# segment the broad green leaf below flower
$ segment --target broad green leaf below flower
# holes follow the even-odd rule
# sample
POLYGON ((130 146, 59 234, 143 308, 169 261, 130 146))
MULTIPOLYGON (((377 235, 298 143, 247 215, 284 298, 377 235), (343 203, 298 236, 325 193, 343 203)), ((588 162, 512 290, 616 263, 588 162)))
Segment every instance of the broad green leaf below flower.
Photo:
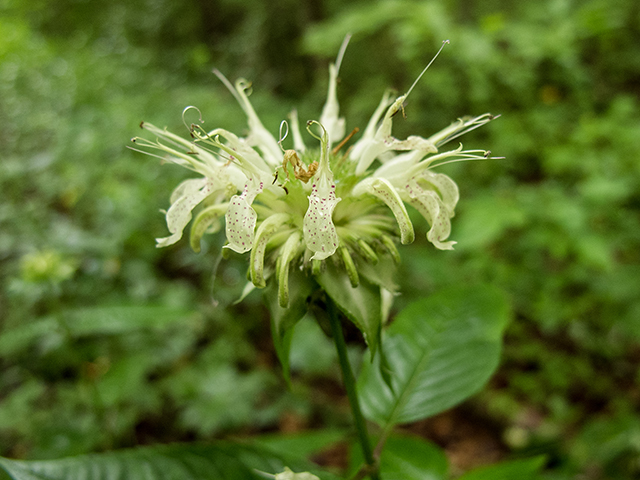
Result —
POLYGON ((372 366, 365 362, 358 383, 364 415, 385 428, 430 417, 459 403, 480 390, 497 367, 500 354, 502 333, 509 318, 509 308, 501 292, 489 286, 452 288, 411 304, 401 312, 384 333, 382 344, 390 369, 393 388, 389 388, 381 376, 377 358, 372 366))
MULTIPOLYGON (((29 461, 14 460, 0 457, 0 473, 3 469, 12 480, 86 480, 118 478, 138 480, 236 480, 259 479, 258 471, 270 473, 272 475, 285 469, 287 465, 300 471, 312 469, 303 462, 288 460, 269 450, 246 444, 226 442, 218 442, 207 445, 188 445, 180 444, 146 447, 72 457, 55 460, 29 461)), ((336 478, 331 474, 314 471, 320 480, 331 480, 336 478)))
MULTIPOLYGON (((419 437, 404 435, 392 435, 386 442, 380 456, 380 472, 382 480, 447 480, 448 463, 444 451, 437 446, 419 437)), ((354 447, 351 461, 353 470, 363 463, 360 450, 354 447)))

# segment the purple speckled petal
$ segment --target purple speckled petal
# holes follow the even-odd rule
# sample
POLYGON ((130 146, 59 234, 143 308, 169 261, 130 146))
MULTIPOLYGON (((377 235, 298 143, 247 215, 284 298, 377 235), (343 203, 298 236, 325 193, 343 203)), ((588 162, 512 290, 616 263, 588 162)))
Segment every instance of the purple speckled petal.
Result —
POLYGON ((191 219, 193 209, 216 189, 217 183, 213 179, 203 178, 183 182, 179 187, 177 194, 172 195, 173 202, 166 214, 166 219, 168 228, 172 235, 168 237, 160 238, 156 239, 158 248, 174 244, 181 239, 184 229, 191 219))
POLYGON ((456 242, 452 241, 447 242, 443 241, 449 237, 451 230, 450 215, 448 209, 435 191, 423 188, 418 182, 418 178, 414 177, 407 182, 404 190, 408 198, 408 202, 418 210, 431 226, 431 228, 427 234, 427 239, 437 248, 441 250, 452 250, 456 242))
POLYGON ((334 208, 341 199, 336 197, 335 190, 335 183, 322 176, 319 178, 315 178, 312 187, 312 191, 309 197, 309 207, 305 215, 303 223, 304 235, 304 239, 307 246, 314 254, 311 258, 313 259, 322 260, 334 254, 339 244, 339 239, 332 218, 334 208))
POLYGON ((226 235, 229 243, 225 247, 233 250, 239 253, 243 253, 252 249, 257 218, 257 214, 251 205, 256 196, 263 190, 264 182, 257 182, 250 178, 247 182, 241 195, 234 195, 230 200, 230 204, 225 216, 226 224, 226 235))

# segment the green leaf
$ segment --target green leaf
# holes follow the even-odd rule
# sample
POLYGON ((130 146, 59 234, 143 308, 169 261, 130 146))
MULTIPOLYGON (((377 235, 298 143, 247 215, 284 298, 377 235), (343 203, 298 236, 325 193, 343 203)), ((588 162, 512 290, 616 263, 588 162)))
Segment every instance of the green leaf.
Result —
POLYGON ((117 306, 84 308, 68 310, 61 314, 62 321, 72 335, 77 336, 109 334, 121 334, 143 329, 163 328, 175 323, 184 321, 186 317, 191 316, 195 312, 182 309, 155 305, 141 305, 139 306, 117 306))
MULTIPOLYGON (((0 457, 0 467, 14 480, 96 480, 116 478, 143 480, 242 480, 256 478, 262 478, 256 471, 266 472, 272 474, 283 471, 286 465, 298 471, 311 470, 308 464, 287 461, 280 456, 260 448, 248 445, 220 442, 207 445, 174 445, 131 449, 99 454, 84 455, 56 460, 40 461, 19 461, 0 457)), ((313 471, 314 474, 325 480, 336 478, 329 474, 313 471)))
POLYGON ((0 336, 0 356, 9 357, 26 348, 39 338, 46 336, 59 335, 63 335, 64 332, 59 323, 52 317, 47 317, 23 324, 11 329, 2 332, 0 336))
POLYGON ((446 457, 440 448, 417 437, 401 436, 393 436, 388 439, 382 452, 380 462, 380 472, 383 479, 404 480, 445 480, 447 476, 448 465, 446 457))
POLYGON ((326 262, 326 270, 316 278, 319 284, 347 317, 351 321, 362 331, 365 340, 370 348, 372 355, 374 355, 379 341, 382 315, 381 309, 380 288, 361 278, 358 287, 353 288, 346 273, 337 269, 331 262, 326 262))
POLYGON ((500 291, 488 286, 449 289, 409 305, 390 326, 383 341, 383 347, 392 371, 393 389, 388 387, 380 376, 379 359, 372 366, 365 362, 358 383, 364 416, 382 425, 391 426, 395 424, 416 421, 436 414, 461 402, 481 389, 498 365, 501 347, 501 336, 509 317, 509 309, 500 291))
POLYGON ((294 326, 304 317, 308 309, 307 298, 316 286, 312 280, 297 269, 292 269, 289 278, 289 308, 282 308, 279 303, 277 283, 272 279, 265 291, 266 302, 270 311, 272 336, 276 352, 283 369, 283 375, 288 384, 290 383, 289 357, 294 326))
POLYGON ((289 455, 296 458, 307 458, 313 454, 321 451, 327 447, 335 444, 346 437, 348 430, 335 428, 317 430, 305 431, 292 434, 284 434, 280 433, 267 435, 262 435, 254 439, 254 443, 260 446, 275 452, 285 452, 289 455))
MULTIPOLYGON (((381 453, 380 462, 380 472, 382 480, 447 480, 448 460, 441 448, 419 437, 403 435, 393 435, 387 441, 381 453)), ((353 475, 364 462, 360 448, 356 447, 352 449, 351 467, 353 475)))
POLYGON ((56 316, 44 317, 3 332, 0 338, 0 355, 11 355, 26 348, 40 338, 53 335, 70 335, 76 337, 95 335, 128 333, 137 330, 166 328, 179 322, 184 322, 186 317, 194 317, 194 311, 157 305, 142 305, 140 306, 115 306, 82 308, 65 310, 56 316))
POLYGON ((476 469, 469 472, 458 478, 458 480, 511 480, 515 479, 522 480, 534 480, 539 478, 538 471, 543 467, 545 460, 545 456, 538 456, 533 458, 508 461, 476 469))

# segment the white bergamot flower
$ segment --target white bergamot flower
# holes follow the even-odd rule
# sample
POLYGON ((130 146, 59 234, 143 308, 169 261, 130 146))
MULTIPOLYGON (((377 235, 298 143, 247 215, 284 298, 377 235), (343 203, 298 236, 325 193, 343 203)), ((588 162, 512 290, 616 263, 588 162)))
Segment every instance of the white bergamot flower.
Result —
POLYGON ((395 243, 409 244, 415 239, 414 230, 406 205, 414 207, 430 225, 426 237, 437 249, 450 250, 456 242, 448 240, 459 193, 456 183, 448 176, 434 171, 435 167, 449 162, 489 158, 490 151, 457 149, 441 152, 440 146, 498 117, 488 114, 462 118, 430 137, 410 136, 402 141, 392 135, 393 117, 403 111, 406 99, 433 60, 426 67, 408 91, 393 101, 390 93, 386 92, 360 138, 343 154, 342 149, 358 129, 345 137, 345 119, 340 117, 337 96, 338 75, 348 38, 341 47, 336 63, 330 65, 328 96, 319 120, 308 120, 306 128, 314 148, 304 142, 295 110, 281 125, 279 140, 263 125, 248 98, 249 83, 241 78, 233 86, 218 70, 213 71, 234 95, 248 119, 249 134, 243 138, 221 128, 206 131, 198 124, 191 124, 189 141, 144 121, 141 126, 156 139, 133 138, 136 145, 164 151, 163 159, 192 170, 201 176, 182 182, 172 193, 166 216, 169 236, 157 239, 157 247, 172 245, 180 240, 187 225, 192 222, 190 238, 192 248, 199 252, 201 238, 205 233, 217 231, 224 216, 227 248, 240 254, 250 252, 250 278, 255 287, 264 288, 268 276, 274 276, 278 284, 280 306, 288 306, 288 272, 293 265, 317 275, 322 269, 323 261, 331 257, 344 267, 354 288, 359 284, 358 265, 376 264, 384 254, 399 262, 399 256, 395 243), (293 148, 286 150, 281 146, 291 129, 293 148), (195 208, 199 211, 192 221, 195 208))

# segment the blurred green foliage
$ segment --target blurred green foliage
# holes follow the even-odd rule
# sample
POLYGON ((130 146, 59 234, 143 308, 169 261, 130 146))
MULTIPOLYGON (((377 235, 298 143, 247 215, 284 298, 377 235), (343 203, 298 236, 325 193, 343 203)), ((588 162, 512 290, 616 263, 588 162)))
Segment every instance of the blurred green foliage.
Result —
POLYGON ((503 117, 464 139, 466 147, 487 148, 507 159, 443 166, 460 186, 462 197, 452 236, 458 243, 454 252, 437 252, 422 238, 403 250, 402 293, 396 308, 447 285, 491 282, 509 294, 517 316, 508 329, 503 366, 491 386, 472 405, 502 425, 505 443, 516 452, 549 454, 548 478, 632 478, 640 473, 638 364, 640 337, 640 161, 640 112, 638 101, 640 78, 640 4, 633 0, 455 1, 381 0, 376 2, 219 0, 211 2, 152 0, 64 0, 59 2, 4 0, 0 3, 0 367, 0 453, 19 458, 46 458, 146 443, 342 423, 340 415, 327 413, 331 396, 318 386, 337 375, 321 334, 302 321, 292 352, 294 392, 288 392, 279 375, 266 313, 256 293, 234 306, 245 282, 243 261, 222 262, 213 281, 219 243, 212 239, 198 256, 185 243, 165 250, 155 250, 152 239, 166 234, 162 214, 171 191, 185 173, 125 149, 141 119, 182 131, 181 109, 197 104, 208 124, 242 132, 246 121, 229 93, 209 73, 213 65, 232 78, 243 76, 255 81, 252 102, 272 132, 294 104, 304 119, 318 114, 325 95, 328 65, 347 31, 354 34, 342 67, 339 99, 350 128, 363 127, 386 87, 406 90, 445 37, 452 41, 408 99, 407 119, 394 125, 396 136, 433 133, 461 115, 491 112, 503 117), (315 389, 320 392, 311 402, 299 393, 315 389))

